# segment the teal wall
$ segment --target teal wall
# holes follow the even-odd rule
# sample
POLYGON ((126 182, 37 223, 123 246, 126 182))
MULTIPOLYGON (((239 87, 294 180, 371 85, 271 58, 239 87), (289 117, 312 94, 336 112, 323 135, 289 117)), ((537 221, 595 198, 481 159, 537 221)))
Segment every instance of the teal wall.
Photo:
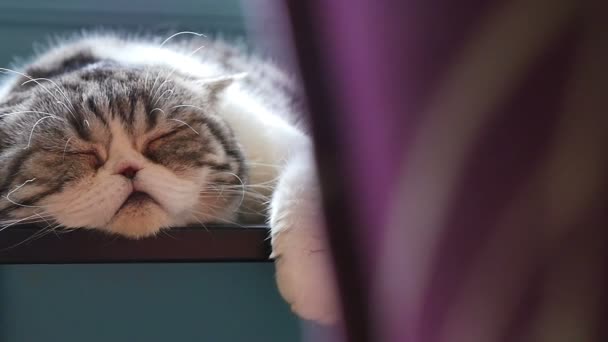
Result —
MULTIPOLYGON (((274 283, 272 263, 193 263, 189 264, 118 264, 96 265, 20 265, 0 266, 0 342, 25 342, 56 341, 66 342, 207 341, 214 342, 299 341, 299 323, 279 296, 274 283)), ((0 67, 10 66, 15 56, 29 57, 36 42, 45 42, 49 36, 70 33, 81 29, 112 28, 128 31, 170 31, 189 30, 203 32, 220 32, 227 36, 245 36, 245 26, 238 0, 53 0, 0 0, 0 67)))
POLYGON ((275 290, 272 263, 207 263, 203 264, 118 264, 86 265, 20 265, 0 266, 0 342, 34 342, 47 341, 76 342, 192 341, 233 342, 245 341, 249 342, 298 341, 298 322, 275 290))
POLYGON ((164 32, 193 31, 213 34, 218 33, 229 37, 246 35, 246 25, 239 0, 33 0, 0 0, 0 65, 6 66, 13 61, 15 56, 30 56, 35 43, 45 43, 50 36, 65 35, 81 30, 116 29, 131 32, 164 32))

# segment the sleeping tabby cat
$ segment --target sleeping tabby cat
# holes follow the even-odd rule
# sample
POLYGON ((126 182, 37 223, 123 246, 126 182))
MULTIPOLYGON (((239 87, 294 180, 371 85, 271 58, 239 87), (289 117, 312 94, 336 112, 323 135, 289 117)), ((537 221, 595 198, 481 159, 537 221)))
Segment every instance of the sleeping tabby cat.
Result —
POLYGON ((88 35, 55 44, 19 71, 0 68, 7 75, 0 88, 0 231, 21 222, 44 221, 61 228, 96 229, 133 238, 144 238, 174 226, 211 223, 269 219, 279 289, 294 311, 305 318, 325 322, 335 321, 337 313, 319 216, 319 197, 309 135, 298 125, 299 103, 295 83, 273 64, 225 42, 198 37, 166 40, 121 37, 114 35, 88 35))

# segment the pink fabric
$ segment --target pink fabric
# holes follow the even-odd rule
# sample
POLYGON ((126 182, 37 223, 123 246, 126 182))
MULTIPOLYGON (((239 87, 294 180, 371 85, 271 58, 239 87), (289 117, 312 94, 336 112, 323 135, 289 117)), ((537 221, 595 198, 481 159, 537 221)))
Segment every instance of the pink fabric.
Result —
POLYGON ((608 143, 605 91, 607 50, 602 35, 607 9, 600 1, 426 1, 419 0, 374 2, 362 0, 328 1, 315 0, 288 4, 301 73, 309 100, 326 203, 329 229, 345 311, 346 340, 353 341, 410 341, 414 342, 465 341, 552 341, 568 332, 571 340, 605 340, 601 320, 606 268, 608 239, 606 214, 608 159, 596 146, 608 143))

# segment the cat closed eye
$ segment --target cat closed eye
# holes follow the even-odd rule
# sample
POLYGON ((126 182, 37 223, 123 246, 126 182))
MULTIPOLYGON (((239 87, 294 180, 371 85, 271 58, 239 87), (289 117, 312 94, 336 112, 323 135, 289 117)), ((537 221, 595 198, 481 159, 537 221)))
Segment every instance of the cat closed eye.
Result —
POLYGON ((179 129, 174 129, 168 132, 160 134, 160 135, 153 137, 147 141, 146 145, 146 149, 151 148, 149 147, 154 147, 159 143, 166 139, 171 137, 174 136, 182 131, 182 129, 178 128, 179 129))
POLYGON ((85 151, 81 152, 77 152, 73 154, 86 158, 90 162, 91 166, 97 169, 97 168, 101 167, 104 163, 104 162, 100 155, 95 151, 85 151))
POLYGON ((173 130, 168 132, 167 132, 155 137, 154 137, 148 141, 148 144, 164 139, 174 135, 178 133, 180 131, 178 130, 173 130))

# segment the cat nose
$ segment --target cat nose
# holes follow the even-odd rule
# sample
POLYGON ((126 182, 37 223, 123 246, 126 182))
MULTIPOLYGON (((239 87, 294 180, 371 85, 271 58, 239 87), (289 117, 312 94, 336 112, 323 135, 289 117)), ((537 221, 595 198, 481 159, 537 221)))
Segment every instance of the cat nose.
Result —
POLYGON ((143 169, 145 165, 140 159, 135 156, 120 156, 115 159, 111 158, 110 162, 107 164, 110 169, 112 174, 121 175, 128 179, 134 179, 138 172, 143 169))
POLYGON ((119 174, 120 174, 129 179, 131 179, 135 178, 136 174, 141 169, 133 165, 127 165, 123 167, 116 173, 119 174))

